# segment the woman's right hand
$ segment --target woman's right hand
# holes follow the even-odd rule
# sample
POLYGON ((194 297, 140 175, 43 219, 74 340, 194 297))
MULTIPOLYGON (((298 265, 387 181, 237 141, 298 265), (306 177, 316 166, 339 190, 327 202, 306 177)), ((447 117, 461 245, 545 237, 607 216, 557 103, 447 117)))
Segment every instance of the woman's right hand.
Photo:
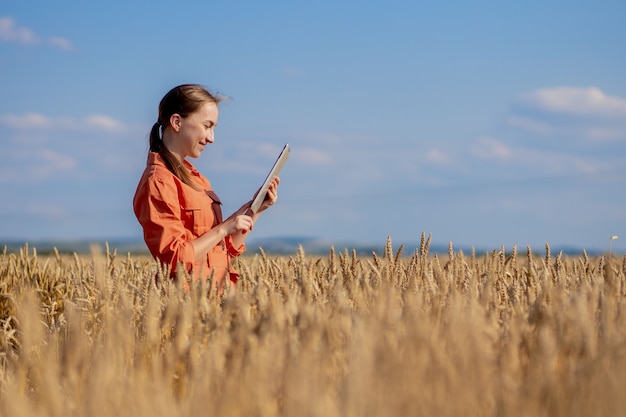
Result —
POLYGON ((225 222, 227 235, 232 235, 236 233, 241 232, 244 234, 252 230, 253 228, 253 221, 252 217, 244 214, 240 214, 233 217, 229 219, 225 222))

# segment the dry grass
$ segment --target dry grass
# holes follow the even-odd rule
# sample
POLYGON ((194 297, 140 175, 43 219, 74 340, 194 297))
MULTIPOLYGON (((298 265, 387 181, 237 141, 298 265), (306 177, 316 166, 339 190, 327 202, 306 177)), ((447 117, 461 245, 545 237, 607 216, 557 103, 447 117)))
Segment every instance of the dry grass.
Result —
POLYGON ((242 280, 238 290, 219 298, 201 286, 188 295, 175 285, 154 286, 155 264, 149 259, 95 251, 90 257, 40 256, 26 246, 19 254, 0 254, 0 416, 204 416, 208 415, 253 416, 611 416, 626 415, 626 318, 624 308, 626 259, 553 256, 548 245, 544 256, 501 250, 480 256, 452 250, 445 256, 428 255, 430 239, 422 235, 421 248, 414 254, 403 254, 387 242, 384 257, 359 258, 353 253, 335 253, 332 247, 326 258, 307 257, 302 251, 289 257, 258 256, 240 259, 242 280))

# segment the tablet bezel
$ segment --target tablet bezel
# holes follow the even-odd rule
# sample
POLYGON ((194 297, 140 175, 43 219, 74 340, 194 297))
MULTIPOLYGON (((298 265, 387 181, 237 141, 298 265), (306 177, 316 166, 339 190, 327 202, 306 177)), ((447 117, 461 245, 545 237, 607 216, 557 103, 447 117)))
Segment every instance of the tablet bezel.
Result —
POLYGON ((259 209, 264 200, 272 180, 274 177, 278 176, 288 158, 290 154, 290 147, 288 143, 286 143, 267 176, 252 203, 250 209, 255 214, 259 209))

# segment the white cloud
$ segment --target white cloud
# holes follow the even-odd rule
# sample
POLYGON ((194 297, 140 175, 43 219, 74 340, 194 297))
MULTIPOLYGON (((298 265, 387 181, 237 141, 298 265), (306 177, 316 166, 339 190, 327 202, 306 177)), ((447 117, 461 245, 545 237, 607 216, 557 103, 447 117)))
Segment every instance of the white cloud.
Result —
POLYGON ((451 158, 449 155, 438 149, 433 149, 427 150, 426 157, 427 161, 439 165, 447 165, 451 163, 451 158))
POLYGON ((620 165, 623 161, 602 159, 596 160, 573 154, 540 150, 538 149, 521 148, 515 150, 515 160, 521 166, 539 175, 565 175, 588 174, 594 174, 601 171, 614 169, 620 165))
POLYGON ((517 116, 512 116, 507 118, 507 122, 512 126, 519 128, 523 130, 544 135, 554 133, 555 127, 549 123, 527 117, 517 116))
POLYGON ((586 131, 586 135, 592 139, 603 140, 612 140, 626 137, 626 126, 618 127, 615 126, 611 127, 589 127, 586 131))
POLYGON ((310 165, 328 165, 331 161, 331 157, 328 152, 325 152, 321 150, 312 148, 298 148, 297 152, 294 153, 294 159, 305 164, 310 165))
POLYGON ((590 140, 615 140, 626 139, 626 99, 621 97, 608 95, 596 87, 581 88, 577 87, 557 87, 541 89, 520 96, 511 116, 506 119, 510 125, 525 131, 545 136, 562 137, 570 139, 577 138, 584 138, 590 140))
POLYGON ((103 115, 94 115, 88 116, 85 120, 85 124, 86 126, 98 128, 107 131, 124 131, 125 127, 122 123, 110 117, 103 115))
MULTIPOLYGON (((0 41, 17 43, 27 45, 38 45, 42 43, 42 39, 30 28, 18 25, 12 17, 0 17, 0 41)), ((54 47, 69 51, 74 49, 73 44, 67 39, 62 37, 55 36, 45 39, 45 43, 54 47)))
POLYGON ((245 147, 249 149, 249 150, 253 150, 255 154, 261 155, 268 158, 273 159, 277 157, 279 153, 282 148, 276 145, 268 143, 260 143, 255 145, 246 144, 245 147))
POLYGON ((74 49, 73 45, 68 39, 60 37, 52 37, 48 38, 48 44, 55 47, 68 51, 70 51, 74 49))
POLYGON ((541 176, 545 177, 567 175, 592 174, 600 172, 621 169, 625 161, 623 157, 617 155, 613 158, 586 156, 564 151, 554 151, 525 147, 510 147, 498 140, 484 136, 468 147, 469 154, 475 158, 464 161, 472 166, 471 171, 476 173, 480 171, 487 173, 491 173, 505 166, 507 172, 524 177, 541 176))
POLYGON ((511 158, 512 154, 511 149, 502 143, 492 138, 487 137, 483 137, 478 140, 478 143, 471 147, 470 150, 473 154, 481 158, 490 159, 507 159, 511 158))
MULTIPOLYGON (((242 142, 237 145, 238 150, 237 160, 241 162, 238 164, 232 163, 231 169, 240 169, 239 164, 244 163, 249 168, 256 165, 256 170, 263 171, 269 169, 268 162, 273 162, 278 157, 283 145, 267 143, 260 143, 242 142)), ((330 163, 332 159, 329 152, 322 149, 309 147, 291 146, 291 151, 290 160, 296 161, 305 165, 326 165, 330 163)))
POLYGON ((0 40, 32 45, 40 42, 39 38, 34 33, 31 29, 25 27, 21 27, 16 24, 12 18, 8 17, 0 17, 0 40))
POLYGON ((0 124, 18 130, 50 128, 50 122, 49 118, 41 114, 37 113, 27 113, 22 116, 12 115, 12 114, 0 116, 0 124))
POLYGON ((581 136, 598 142, 603 141, 626 139, 626 119, 622 122, 617 121, 597 120, 582 120, 570 121, 554 120, 544 116, 542 120, 527 116, 511 116, 507 118, 508 124, 525 131, 543 136, 576 137, 581 136))
POLYGON ((521 100, 526 104, 543 111, 555 113, 575 115, 611 117, 626 118, 626 99, 615 96, 610 96, 606 94, 598 88, 594 87, 581 88, 577 87, 555 87, 551 88, 540 89, 528 94, 522 95, 521 100))
POLYGON ((57 175, 74 171, 77 167, 77 160, 67 152, 48 148, 28 148, 24 146, 16 148, 9 148, 0 162, 0 183, 13 183, 39 181, 43 180, 48 181, 55 178, 57 175))
POLYGON ((42 163, 45 163, 49 169, 56 171, 62 171, 69 170, 73 169, 76 165, 76 161, 72 158, 68 156, 61 154, 51 150, 42 150, 38 153, 38 157, 42 163))
POLYGON ((108 116, 96 114, 88 116, 84 118, 62 117, 52 117, 37 113, 27 113, 21 116, 12 114, 4 115, 0 115, 0 124, 16 130, 49 130, 74 131, 92 131, 95 129, 99 131, 112 132, 119 132, 126 131, 127 127, 121 122, 108 116))

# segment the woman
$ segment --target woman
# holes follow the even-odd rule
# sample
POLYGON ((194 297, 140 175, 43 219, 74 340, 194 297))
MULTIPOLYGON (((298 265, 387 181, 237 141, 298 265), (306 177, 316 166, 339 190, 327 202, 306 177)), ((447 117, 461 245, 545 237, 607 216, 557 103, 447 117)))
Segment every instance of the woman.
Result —
MULTIPOLYGON (((147 166, 139 182, 133 201, 135 215, 143 228, 145 241, 152 255, 170 270, 170 277, 175 277, 179 268, 184 268, 195 280, 213 277, 213 284, 220 294, 228 282, 236 285, 238 274, 231 265, 231 259, 246 251, 244 242, 247 232, 251 231, 259 214, 277 201, 278 177, 274 180, 259 211, 253 214, 248 210, 251 202, 247 203, 225 220, 222 219, 221 202, 213 190, 209 180, 201 174, 185 158, 198 158, 207 144, 214 143, 214 130, 218 120, 218 105, 220 97, 213 95, 200 85, 186 84, 175 87, 164 96, 159 105, 158 119, 150 133, 150 149, 147 166)), ((191 288, 185 282, 186 291, 191 288)))

